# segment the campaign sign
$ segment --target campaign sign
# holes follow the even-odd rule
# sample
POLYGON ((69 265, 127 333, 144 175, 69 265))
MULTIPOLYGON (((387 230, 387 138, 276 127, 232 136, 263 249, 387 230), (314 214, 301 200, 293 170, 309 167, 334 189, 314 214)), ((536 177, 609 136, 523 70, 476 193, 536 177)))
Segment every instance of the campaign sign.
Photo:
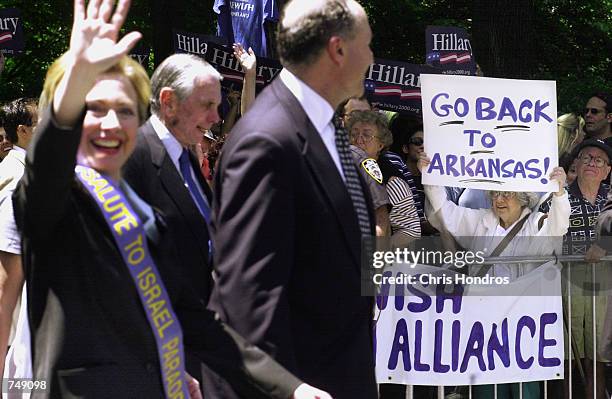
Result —
POLYGON ((414 283, 383 285, 381 290, 386 294, 377 296, 376 307, 378 313, 375 326, 376 376, 378 383, 386 383, 439 386, 493 384, 547 380, 563 378, 564 341, 560 270, 552 261, 505 285, 480 285, 467 287, 460 282, 470 277, 446 269, 442 275, 439 267, 402 264, 384 273, 389 277, 400 278, 403 274, 408 282, 414 277, 414 283), (533 295, 542 289, 549 294, 545 295, 533 295), (441 282, 432 281, 432 275, 441 282))
POLYGON ((476 71, 476 63, 473 53, 469 35, 464 29, 455 27, 431 26, 427 26, 426 31, 426 63, 435 67, 442 68, 446 74, 474 75, 476 71))
POLYGON ((6 8, 4 9, 0 9, 0 51, 6 54, 22 54, 25 47, 25 43, 23 31, 23 22, 20 16, 20 10, 15 8, 6 8))
POLYGON ((365 85, 365 94, 374 107, 381 109, 388 110, 410 115, 421 116, 421 89, 420 74, 423 73, 433 74, 442 72, 429 66, 412 64, 403 62, 381 59, 375 59, 375 62, 371 65, 366 74, 365 85))
POLYGON ((143 43, 139 43, 130 51, 129 56, 136 61, 142 66, 146 69, 149 65, 149 61, 151 50, 152 49, 143 43))
MULTIPOLYGON (((244 77, 242 67, 237 59, 233 56, 233 48, 220 45, 212 41, 210 36, 189 32, 179 31, 175 30, 173 33, 174 51, 178 53, 188 53, 197 55, 202 57, 216 68, 220 72, 223 77, 222 85, 233 90, 241 90, 244 77)), ((264 57, 257 57, 256 89, 260 90, 272 81, 283 67, 278 60, 269 59, 264 57)))
POLYGON ((432 161, 423 173, 423 184, 473 188, 503 191, 559 191, 558 183, 548 179, 552 169, 558 165, 556 85, 554 81, 534 81, 445 75, 421 75, 425 151, 432 161))

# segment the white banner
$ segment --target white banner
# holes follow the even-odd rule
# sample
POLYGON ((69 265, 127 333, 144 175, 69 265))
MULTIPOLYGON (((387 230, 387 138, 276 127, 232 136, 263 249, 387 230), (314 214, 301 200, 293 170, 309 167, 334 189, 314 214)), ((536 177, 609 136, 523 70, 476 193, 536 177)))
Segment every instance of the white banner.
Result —
POLYGON ((423 178, 423 184, 464 187, 504 191, 558 191, 557 182, 549 182, 548 177, 553 168, 558 165, 556 85, 554 81, 534 81, 458 76, 421 74, 421 88, 425 151, 432 161, 423 178))
POLYGON ((499 280, 476 286, 463 275, 436 267, 419 265, 414 268, 407 265, 393 267, 393 272, 387 271, 386 276, 405 276, 403 284, 382 286, 391 295, 407 291, 405 296, 381 296, 377 297, 376 346, 376 375, 378 383, 389 383, 419 385, 469 385, 535 381, 563 378, 564 345, 560 271, 554 262, 549 262, 513 282, 499 280), (548 296, 536 296, 538 292, 546 292, 548 296), (453 289, 452 293, 444 292, 444 287, 453 289))

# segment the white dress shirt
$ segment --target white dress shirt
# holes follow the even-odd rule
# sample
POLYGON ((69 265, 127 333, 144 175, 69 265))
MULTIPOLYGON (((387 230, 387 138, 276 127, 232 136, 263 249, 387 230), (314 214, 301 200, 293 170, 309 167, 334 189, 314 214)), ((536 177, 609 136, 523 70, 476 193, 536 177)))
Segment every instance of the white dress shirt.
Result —
POLYGON ((334 110, 328 102, 305 83, 284 67, 280 73, 280 79, 296 98, 319 134, 335 165, 342 178, 344 179, 344 175, 335 141, 335 128, 332 122, 334 110))
MULTIPOLYGON (((176 138, 167 128, 157 116, 153 114, 150 119, 155 132, 162 142, 167 152, 179 175, 182 179, 183 177, 180 170, 179 159, 183 151, 183 147, 179 141, 176 138)), ((199 184, 196 184, 200 194, 210 209, 210 205, 207 198, 199 184)), ((192 167, 190 167, 190 171, 192 178, 195 182, 199 182, 192 167)), ((197 200, 192 196, 191 191, 188 190, 194 201, 197 208, 197 200)))

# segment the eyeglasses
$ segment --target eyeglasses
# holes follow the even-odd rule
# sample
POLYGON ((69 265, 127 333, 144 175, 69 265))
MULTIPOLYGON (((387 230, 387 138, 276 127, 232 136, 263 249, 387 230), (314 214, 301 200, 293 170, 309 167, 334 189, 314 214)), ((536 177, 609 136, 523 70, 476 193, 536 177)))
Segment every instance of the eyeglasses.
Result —
POLYGON ((596 115, 600 113, 605 111, 604 109, 592 108, 585 108, 583 111, 583 115, 587 116, 586 115, 590 112, 592 115, 596 115))
POLYGON ((352 142, 356 142, 360 137, 365 144, 369 144, 376 136, 374 135, 363 133, 351 133, 350 135, 352 142))
POLYGON ((586 154, 579 157, 580 160, 583 164, 588 165, 593 161, 596 167, 601 168, 608 165, 610 163, 609 162, 599 157, 593 157, 592 155, 586 154))
POLYGON ((492 191, 490 192, 490 196, 492 199, 496 199, 499 197, 506 199, 515 198, 516 196, 516 192, 498 191, 492 191))
POLYGON ((424 141, 423 138, 419 137, 411 137, 408 141, 409 144, 413 144, 414 145, 419 146, 423 145, 424 141))

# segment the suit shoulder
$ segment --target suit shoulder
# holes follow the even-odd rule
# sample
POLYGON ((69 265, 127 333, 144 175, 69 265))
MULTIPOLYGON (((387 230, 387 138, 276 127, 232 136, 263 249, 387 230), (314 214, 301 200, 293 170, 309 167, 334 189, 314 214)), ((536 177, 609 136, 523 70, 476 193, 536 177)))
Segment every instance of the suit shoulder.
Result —
POLYGON ((232 132, 239 136, 249 134, 256 131, 260 134, 267 135, 274 137, 281 143, 288 138, 294 138, 296 132, 307 123, 307 116, 299 105, 289 104, 282 98, 278 94, 272 87, 268 87, 257 97, 251 108, 237 123, 232 132))

